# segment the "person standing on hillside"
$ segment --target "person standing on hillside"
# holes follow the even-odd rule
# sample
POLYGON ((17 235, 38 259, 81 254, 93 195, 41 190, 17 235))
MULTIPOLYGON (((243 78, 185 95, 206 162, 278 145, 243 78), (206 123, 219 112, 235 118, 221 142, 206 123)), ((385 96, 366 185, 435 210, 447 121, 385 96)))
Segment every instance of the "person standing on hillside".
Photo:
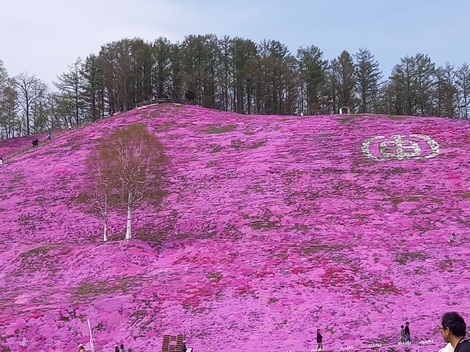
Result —
POLYGON ((323 350, 323 337, 320 329, 317 329, 317 338, 316 336, 317 344, 317 351, 319 351, 323 350))
POLYGON ((403 343, 406 341, 406 336, 405 329, 404 325, 401 325, 400 336, 400 342, 403 343))
POLYGON ((451 344, 454 349, 454 352, 470 352, 470 341, 466 337, 466 324, 463 318, 456 312, 448 312, 443 315, 441 325, 442 323, 442 327, 440 327, 441 334, 445 341, 451 344))
POLYGON ((4 164, 3 163, 3 158, 4 157, 0 156, 0 165, 4 164))
POLYGON ((410 326, 409 328, 410 323, 408 322, 406 322, 404 330, 405 332, 405 341, 410 343, 412 342, 411 337, 410 330, 410 326))

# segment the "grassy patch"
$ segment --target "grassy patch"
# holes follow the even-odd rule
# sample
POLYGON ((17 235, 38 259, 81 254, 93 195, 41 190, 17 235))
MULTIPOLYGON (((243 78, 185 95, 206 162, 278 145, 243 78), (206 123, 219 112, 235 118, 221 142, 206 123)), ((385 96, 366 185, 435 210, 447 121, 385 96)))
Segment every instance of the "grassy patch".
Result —
POLYGON ((218 282, 222 279, 223 275, 219 272, 210 272, 212 273, 208 273, 206 276, 207 279, 213 281, 218 282))
POLYGON ((354 118, 355 117, 350 117, 351 116, 347 117, 344 117, 339 119, 339 122, 344 124, 345 123, 355 123, 354 118))
POLYGON ((88 195, 84 193, 80 193, 78 196, 70 198, 72 199, 72 201, 79 203, 87 203, 91 201, 89 196, 88 195))
POLYGON ((396 256, 395 261, 402 265, 406 265, 409 261, 413 261, 417 260, 422 261, 428 259, 428 255, 426 253, 422 252, 404 252, 406 253, 401 253, 396 256))
POLYGON ((145 316, 146 315, 146 311, 144 310, 138 310, 134 312, 133 312, 131 316, 133 318, 141 318, 145 316))
POLYGON ((405 171, 406 170, 401 167, 395 167, 390 170, 391 175, 392 174, 403 174, 405 171))
POLYGON ((215 160, 211 160, 207 162, 206 167, 209 168, 214 167, 217 163, 217 161, 215 160))
POLYGON ((339 251, 343 250, 346 247, 339 245, 328 245, 312 244, 310 245, 305 247, 301 249, 301 253, 305 255, 308 255, 316 253, 321 253, 339 251))
POLYGON ((26 252, 21 253, 20 256, 22 259, 26 259, 32 257, 36 257, 40 255, 47 255, 48 252, 54 249, 54 247, 49 245, 50 246, 45 245, 47 246, 42 246, 34 248, 26 252))
POLYGON ((214 145, 216 146, 212 146, 212 150, 211 148, 210 153, 215 153, 223 151, 223 147, 219 145, 214 145))
POLYGON ((409 118, 409 116, 395 115, 386 115, 385 117, 389 119, 397 121, 401 121, 405 120, 409 118))
POLYGON ((278 223, 276 222, 272 222, 268 220, 264 219, 259 219, 261 220, 256 220, 250 223, 249 225, 252 229, 256 230, 260 230, 265 229, 265 230, 274 228, 276 227, 278 223))
POLYGON ((242 147, 243 143, 241 140, 237 139, 236 140, 232 140, 231 143, 231 147, 237 150, 238 150, 242 147))
POLYGON ((267 141, 267 139, 263 139, 263 140, 258 141, 248 147, 250 149, 256 149, 265 145, 266 145, 267 141))
POLYGON ((254 135, 258 132, 252 131, 244 131, 243 133, 246 135, 254 135))
POLYGON ((24 252, 19 255, 21 261, 14 273, 14 275, 20 277, 44 270, 48 272, 52 275, 56 275, 59 270, 60 265, 63 261, 64 256, 68 256, 71 250, 67 246, 50 244, 37 247, 24 252))
POLYGON ((218 134, 223 133, 232 132, 236 130, 236 126, 232 125, 226 125, 224 126, 213 126, 206 130, 205 133, 210 134, 218 134))
POLYGON ((106 294, 113 294, 119 292, 126 294, 133 288, 138 286, 136 277, 126 277, 122 278, 119 278, 114 281, 108 281, 84 282, 79 285, 75 288, 74 297, 79 299, 82 298, 91 298, 106 294))

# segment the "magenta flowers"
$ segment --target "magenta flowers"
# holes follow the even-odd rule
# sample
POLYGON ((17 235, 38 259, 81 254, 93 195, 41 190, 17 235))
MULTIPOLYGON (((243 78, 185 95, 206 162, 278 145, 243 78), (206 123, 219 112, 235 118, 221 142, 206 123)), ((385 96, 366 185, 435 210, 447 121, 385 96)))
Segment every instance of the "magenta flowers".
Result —
MULTIPOLYGON (((470 216, 470 182, 466 174, 470 158, 468 150, 469 122, 441 118, 354 115, 308 116, 246 116, 189 106, 165 104, 130 111, 61 135, 0 165, 0 200, 3 250, 0 255, 0 323, 4 345, 14 351, 70 349, 89 341, 87 318, 91 324, 95 348, 108 350, 118 341, 140 352, 160 349, 163 335, 185 333, 188 346, 200 351, 313 350, 316 346, 316 330, 321 328, 325 349, 406 348, 398 345, 401 325, 409 320, 414 350, 423 350, 431 342, 444 346, 436 328, 443 312, 455 309, 470 321, 470 307, 466 294, 470 277, 466 274, 470 249, 467 223, 470 216), (81 195, 81 186, 86 177, 84 162, 99 139, 118 127, 141 122, 162 141, 169 159, 165 180, 168 191, 159 209, 142 204, 134 213, 134 240, 124 243, 125 214, 116 209, 109 214, 109 242, 102 243, 101 219, 93 217, 81 195)), ((10 141, 1 141, 0 150, 15 150, 10 141)))

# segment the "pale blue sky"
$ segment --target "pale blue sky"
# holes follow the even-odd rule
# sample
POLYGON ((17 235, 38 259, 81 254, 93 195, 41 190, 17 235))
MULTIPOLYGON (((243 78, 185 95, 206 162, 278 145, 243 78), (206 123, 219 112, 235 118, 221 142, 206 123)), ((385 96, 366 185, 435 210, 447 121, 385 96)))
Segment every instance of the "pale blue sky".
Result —
POLYGON ((172 42, 181 41, 189 34, 215 34, 219 36, 243 37, 258 42, 264 39, 273 39, 287 45, 293 55, 300 46, 316 45, 323 51, 325 59, 334 59, 345 49, 354 55, 360 47, 369 49, 379 62, 385 77, 389 76, 393 66, 399 63, 401 58, 419 53, 427 54, 439 67, 447 62, 459 66, 464 62, 470 63, 470 51, 467 46, 470 33, 470 0, 294 0, 288 1, 268 0, 95 0, 0 0, 0 57, 11 77, 23 71, 36 75, 49 85, 79 57, 85 58, 89 54, 98 53, 101 45, 127 37, 139 37, 150 42, 161 36, 166 37, 172 42))

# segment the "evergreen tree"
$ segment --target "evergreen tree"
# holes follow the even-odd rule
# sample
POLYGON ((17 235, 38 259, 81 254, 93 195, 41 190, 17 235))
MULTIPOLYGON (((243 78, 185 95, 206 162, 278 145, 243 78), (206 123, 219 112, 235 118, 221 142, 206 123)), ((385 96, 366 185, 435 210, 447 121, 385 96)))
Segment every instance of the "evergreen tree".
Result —
POLYGON ((300 111, 307 114, 318 114, 322 111, 326 77, 328 66, 328 61, 323 59, 323 54, 320 49, 314 46, 311 46, 306 48, 300 48, 297 53, 298 66, 300 77, 299 83, 300 87, 300 111))
POLYGON ((356 90, 359 97, 359 113, 375 113, 377 109, 380 85, 380 81, 382 78, 382 72, 379 68, 379 64, 369 50, 362 48, 355 55, 355 68, 356 90))
POLYGON ((351 56, 347 51, 343 51, 336 59, 332 60, 329 72, 330 87, 331 101, 331 105, 333 112, 337 113, 341 107, 346 106, 352 111, 355 111, 356 107, 355 87, 356 87, 355 67, 351 56))
POLYGON ((75 124, 77 127, 84 121, 80 121, 83 114, 83 109, 85 104, 84 91, 84 78, 82 74, 82 62, 80 58, 78 58, 73 65, 69 65, 69 71, 58 76, 58 81, 53 84, 58 88, 58 92, 56 96, 57 99, 62 99, 64 107, 71 109, 71 112, 67 115, 73 115, 75 124))

